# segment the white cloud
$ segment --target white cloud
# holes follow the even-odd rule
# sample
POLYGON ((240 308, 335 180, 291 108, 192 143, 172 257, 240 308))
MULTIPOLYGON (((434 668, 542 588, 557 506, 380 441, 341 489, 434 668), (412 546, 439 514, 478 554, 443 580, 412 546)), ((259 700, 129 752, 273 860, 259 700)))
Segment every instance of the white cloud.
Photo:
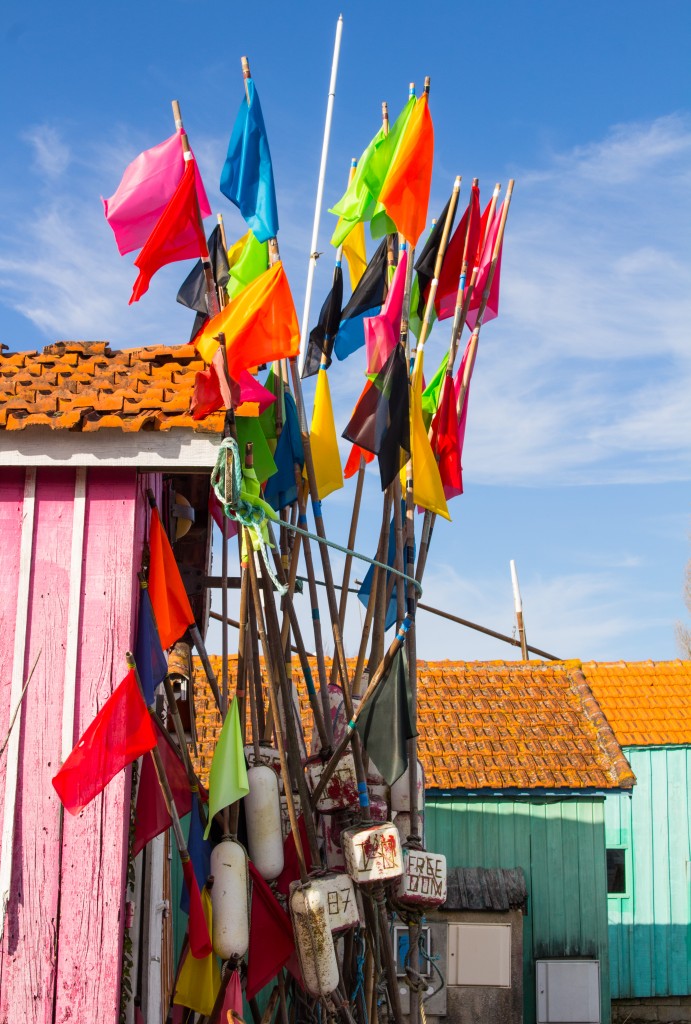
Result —
POLYGON ((52 180, 60 178, 65 172, 71 161, 71 152, 69 146, 65 143, 57 129, 51 125, 43 124, 30 127, 21 137, 32 146, 35 169, 39 174, 52 180))

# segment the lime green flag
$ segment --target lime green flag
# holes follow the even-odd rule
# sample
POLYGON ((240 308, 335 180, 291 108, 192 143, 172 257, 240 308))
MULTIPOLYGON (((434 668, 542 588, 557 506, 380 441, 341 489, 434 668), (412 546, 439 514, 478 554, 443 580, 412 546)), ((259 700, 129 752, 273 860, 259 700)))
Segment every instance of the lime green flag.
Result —
POLYGON ((216 744, 209 776, 209 794, 208 807, 209 817, 204 836, 207 840, 214 815, 249 793, 247 772, 244 755, 237 699, 233 698, 216 744))
POLYGON ((427 430, 428 430, 438 406, 443 382, 447 367, 449 355, 447 351, 442 360, 441 363, 434 376, 424 390, 422 396, 422 410, 424 423, 427 430))
POLYGON ((335 246, 339 246, 358 222, 371 219, 377 210, 377 201, 390 167, 399 145, 415 103, 415 98, 411 96, 386 136, 380 128, 361 156, 354 176, 343 196, 330 211, 340 218, 330 242, 335 246))
POLYGON ((270 446, 264 433, 260 417, 254 417, 236 416, 237 439, 243 465, 245 461, 246 444, 250 441, 253 445, 253 464, 257 479, 261 483, 265 482, 269 477, 276 473, 276 466, 270 446))
POLYGON ((229 281, 226 289, 228 296, 231 301, 253 281, 261 274, 267 270, 269 263, 267 242, 260 243, 250 229, 229 251, 229 281))
POLYGON ((283 387, 277 379, 271 366, 263 386, 268 390, 277 395, 277 402, 271 404, 257 417, 272 454, 276 451, 277 440, 276 415, 278 402, 281 402, 281 422, 285 422, 285 413, 283 395, 283 387))

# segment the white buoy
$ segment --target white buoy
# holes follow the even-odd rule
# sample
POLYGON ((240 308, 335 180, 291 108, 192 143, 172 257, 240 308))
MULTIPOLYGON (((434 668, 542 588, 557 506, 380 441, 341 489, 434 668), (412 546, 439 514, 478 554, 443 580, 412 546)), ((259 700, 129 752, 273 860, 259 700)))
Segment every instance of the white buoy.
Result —
POLYGON ((347 874, 359 885, 389 881, 400 877, 404 871, 399 833, 391 822, 357 826, 342 830, 341 841, 345 857, 347 874))
POLYGON ((329 916, 323 891, 309 884, 303 887, 300 882, 293 882, 290 887, 289 906, 295 935, 297 951, 303 978, 306 987, 313 996, 327 995, 336 990, 339 982, 339 970, 331 930, 329 916))
POLYGON ((276 879, 283 869, 284 863, 281 806, 278 777, 272 768, 267 765, 257 765, 247 770, 249 792, 244 799, 248 839, 249 855, 256 868, 266 880, 276 879))
POLYGON ((237 840, 226 837, 211 851, 210 870, 215 882, 211 891, 213 917, 212 926, 212 943, 214 952, 224 960, 242 956, 247 952, 249 941, 249 889, 247 855, 245 849, 237 840))
MULTIPOLYGON (((390 794, 392 811, 410 811, 409 773, 409 769, 407 769, 391 787, 390 794)), ((424 811, 424 771, 422 765, 418 759, 417 782, 417 811, 424 811)))

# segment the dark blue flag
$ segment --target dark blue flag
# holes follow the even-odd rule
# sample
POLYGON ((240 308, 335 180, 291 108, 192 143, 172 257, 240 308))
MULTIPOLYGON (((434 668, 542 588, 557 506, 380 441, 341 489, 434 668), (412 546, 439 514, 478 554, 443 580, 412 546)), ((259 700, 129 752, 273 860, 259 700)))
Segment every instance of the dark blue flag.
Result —
POLYGON ((304 467, 304 452, 296 405, 292 395, 286 391, 284 397, 285 404, 284 421, 274 454, 277 472, 267 480, 264 492, 264 498, 275 510, 279 511, 297 500, 297 489, 295 477, 295 464, 304 467))
MULTIPOLYGON (((212 847, 211 842, 204 839, 203 834, 204 830, 199 813, 199 799, 198 794, 194 793, 192 801, 187 847, 197 883, 201 891, 210 873, 210 858, 212 847)), ((181 893, 180 908, 184 913, 189 914, 189 895, 187 886, 183 883, 181 893)))
POLYGON ((140 597, 137 636, 135 650, 135 659, 146 703, 150 707, 154 702, 154 690, 164 679, 168 671, 167 664, 161 645, 153 614, 148 588, 141 588, 140 597))

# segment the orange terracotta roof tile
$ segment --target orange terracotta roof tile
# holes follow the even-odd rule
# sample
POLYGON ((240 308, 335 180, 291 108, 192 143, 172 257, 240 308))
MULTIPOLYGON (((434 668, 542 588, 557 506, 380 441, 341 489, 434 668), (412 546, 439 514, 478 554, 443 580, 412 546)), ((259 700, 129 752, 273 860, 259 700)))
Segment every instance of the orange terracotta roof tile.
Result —
MULTIPOLYGON (((425 771, 427 789, 609 789, 632 786, 636 780, 608 723, 592 693, 578 662, 484 663, 442 662, 432 663, 418 662, 418 749, 425 771)), ((199 725, 203 725, 197 766, 204 781, 207 776, 220 723, 201 665, 195 665, 195 705, 199 725)), ((296 665, 293 670, 310 743, 311 718, 301 673, 296 665)), ((229 672, 232 693, 238 661, 231 657, 229 672)), ((211 658, 216 672, 220 675, 220 658, 211 658)), ((310 660, 314 680, 318 679, 316 663, 310 660)))
POLYGON ((196 421, 188 414, 196 373, 205 367, 192 345, 164 346, 126 350, 111 350, 107 342, 62 341, 45 347, 41 353, 34 351, 11 353, 0 348, 0 429, 23 430, 32 426, 48 426, 54 430, 91 431, 103 429, 118 429, 128 432, 185 428, 207 433, 222 433, 224 412, 212 414, 202 421, 196 421))
POLYGON ((667 662, 619 663, 584 663, 582 669, 590 687, 607 717, 620 744, 624 746, 691 744, 691 661, 676 661, 667 662))

